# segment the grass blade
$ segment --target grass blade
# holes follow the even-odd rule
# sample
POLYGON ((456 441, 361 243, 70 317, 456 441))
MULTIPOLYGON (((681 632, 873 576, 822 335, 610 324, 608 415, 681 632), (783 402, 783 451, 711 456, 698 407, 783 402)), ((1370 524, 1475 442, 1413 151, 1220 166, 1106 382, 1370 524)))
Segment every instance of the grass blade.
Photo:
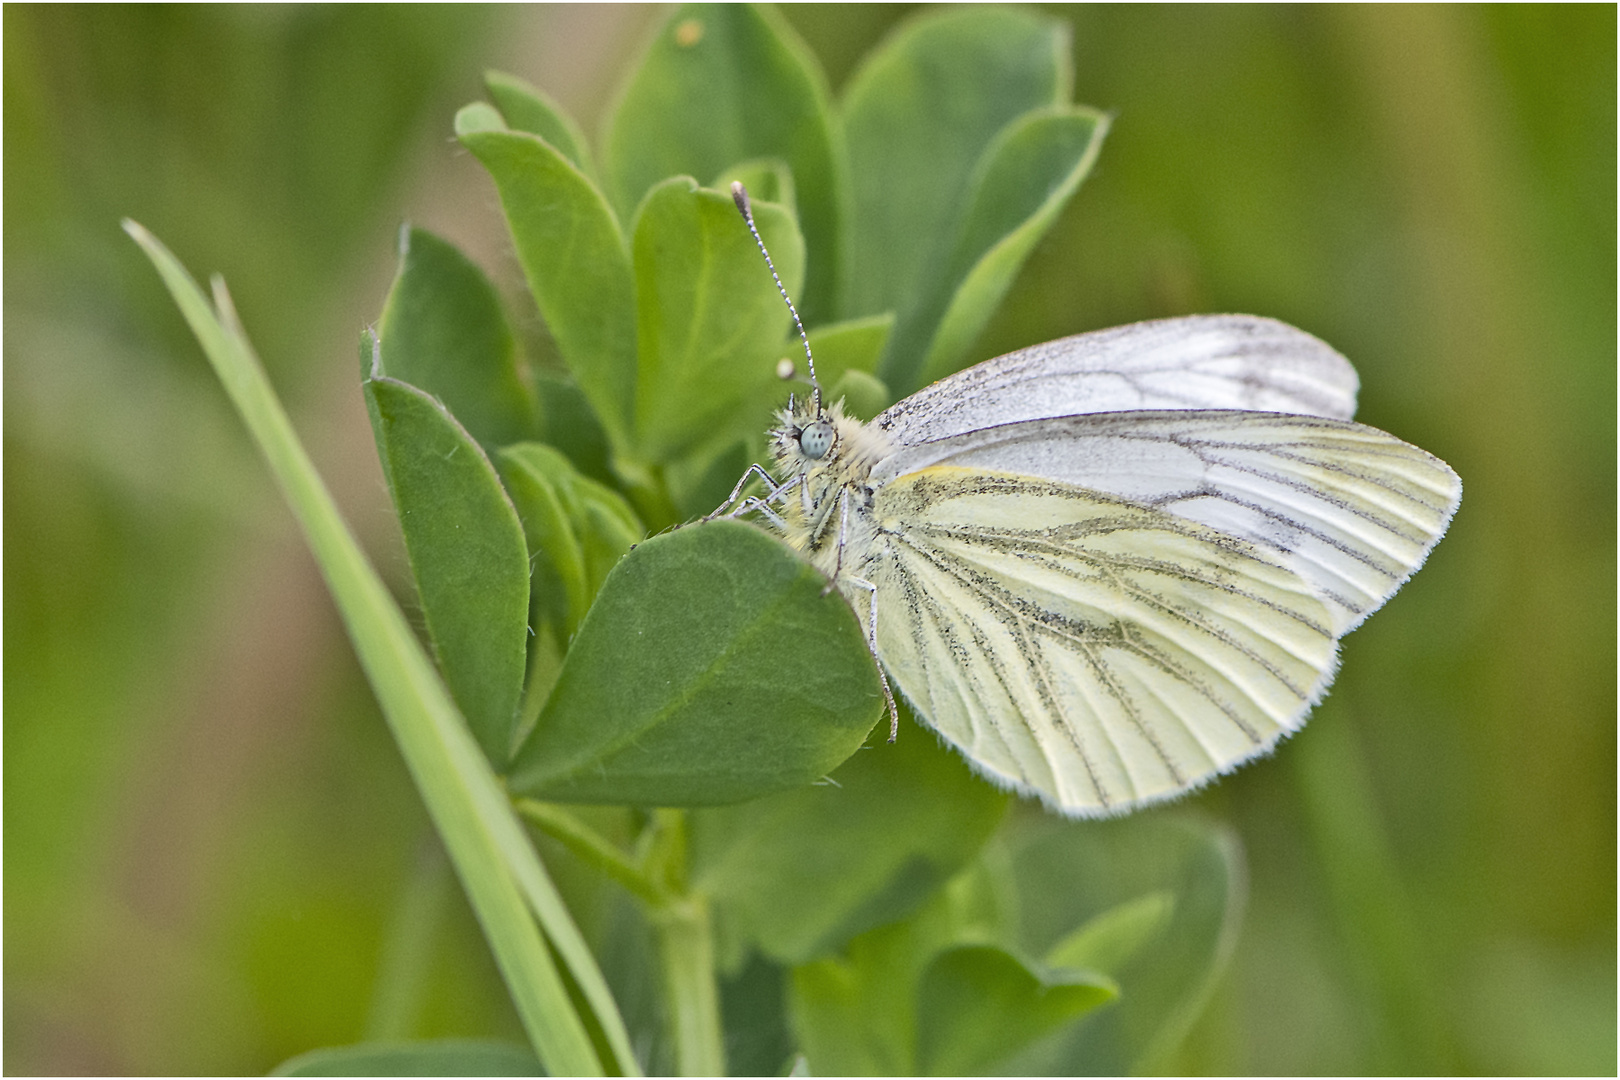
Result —
POLYGON ((604 1071, 531 913, 531 908, 591 1003, 619 1058, 616 1071, 636 1072, 622 1024, 601 975, 522 831, 509 803, 408 623, 348 530, 295 433, 236 320, 223 284, 216 280, 214 307, 171 253, 140 225, 126 220, 125 228, 154 263, 267 461, 309 542, 392 730, 482 926, 538 1057, 552 1075, 601 1075, 604 1071))

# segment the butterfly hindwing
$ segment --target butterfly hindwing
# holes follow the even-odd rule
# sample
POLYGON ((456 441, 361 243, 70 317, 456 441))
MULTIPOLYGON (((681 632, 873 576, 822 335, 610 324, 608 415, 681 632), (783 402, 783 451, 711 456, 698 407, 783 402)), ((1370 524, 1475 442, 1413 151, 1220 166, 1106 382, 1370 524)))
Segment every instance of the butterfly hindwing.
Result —
POLYGON ((1104 814, 1172 795, 1269 748, 1282 733, 1294 729, 1333 671, 1336 643, 1327 607, 1311 588, 1264 549, 1157 509, 1042 478, 938 466, 904 476, 880 489, 872 511, 881 535, 863 572, 877 587, 878 654, 917 712, 995 780, 1041 796, 1068 814, 1104 814))

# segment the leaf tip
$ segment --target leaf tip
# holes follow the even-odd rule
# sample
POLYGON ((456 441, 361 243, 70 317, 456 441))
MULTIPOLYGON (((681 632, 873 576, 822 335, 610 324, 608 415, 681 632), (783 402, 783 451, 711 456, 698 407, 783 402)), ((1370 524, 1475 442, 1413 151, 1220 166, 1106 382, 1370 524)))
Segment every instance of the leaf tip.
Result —
POLYGON ((485 102, 474 102, 457 111, 454 121, 454 131, 457 136, 463 138, 469 135, 485 132, 505 132, 507 128, 504 118, 497 109, 485 102))

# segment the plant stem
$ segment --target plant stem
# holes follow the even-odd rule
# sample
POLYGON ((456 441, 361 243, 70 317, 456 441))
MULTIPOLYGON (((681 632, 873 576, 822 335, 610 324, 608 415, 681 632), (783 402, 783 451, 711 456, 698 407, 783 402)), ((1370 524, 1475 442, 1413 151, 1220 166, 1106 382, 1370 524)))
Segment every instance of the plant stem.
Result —
POLYGON ((714 960, 710 915, 707 900, 700 896, 687 896, 653 911, 653 922, 659 945, 665 996, 676 1053, 677 1073, 682 1076, 724 1076, 725 1060, 714 960))
POLYGON ((658 945, 669 1028, 676 1049, 677 1073, 682 1076, 721 1076, 725 1068, 723 1034, 715 974, 711 915, 706 897, 689 892, 686 882, 687 857, 686 814, 677 809, 656 810, 638 856, 634 858, 562 808, 525 796, 512 800, 519 814, 644 901, 658 945))
POLYGON ((514 800, 514 806, 523 817, 563 844, 585 861, 600 870, 656 909, 674 902, 676 898, 648 876, 619 848, 564 810, 531 798, 521 797, 514 800))

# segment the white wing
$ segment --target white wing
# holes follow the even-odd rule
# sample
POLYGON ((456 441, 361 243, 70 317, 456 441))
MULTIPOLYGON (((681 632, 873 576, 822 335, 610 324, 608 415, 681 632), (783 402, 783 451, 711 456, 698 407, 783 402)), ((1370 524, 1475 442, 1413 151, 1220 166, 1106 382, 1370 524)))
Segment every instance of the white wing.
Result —
POLYGON ((1299 576, 1326 602, 1333 634, 1340 637, 1380 606, 1416 570, 1443 533, 1460 499, 1460 480, 1444 462, 1377 429, 1344 421, 1273 413, 1217 411, 1111 413, 1046 419, 991 428, 900 450, 879 464, 870 479, 879 486, 931 466, 945 465, 1037 477, 1099 492, 1161 510, 1273 552, 1269 557, 1299 576))
POLYGON ((1337 645, 1325 604, 1303 580, 1275 562, 1267 551, 1154 508, 1040 479, 941 466, 903 477, 878 491, 872 519, 880 531, 862 572, 876 587, 878 656, 921 718, 957 745, 980 771, 1007 786, 1038 795, 1065 813, 1086 816, 1114 813, 1176 794, 1271 747, 1282 734, 1297 727, 1332 675, 1337 645))
POLYGON ((910 446, 1007 423, 1078 414, 1153 409, 1241 409, 1350 419, 1356 407, 1357 376, 1347 360, 1319 339, 1281 322, 1252 315, 1212 315, 1149 321, 1065 338, 997 357, 934 383, 891 407, 873 422, 898 446, 910 446))

